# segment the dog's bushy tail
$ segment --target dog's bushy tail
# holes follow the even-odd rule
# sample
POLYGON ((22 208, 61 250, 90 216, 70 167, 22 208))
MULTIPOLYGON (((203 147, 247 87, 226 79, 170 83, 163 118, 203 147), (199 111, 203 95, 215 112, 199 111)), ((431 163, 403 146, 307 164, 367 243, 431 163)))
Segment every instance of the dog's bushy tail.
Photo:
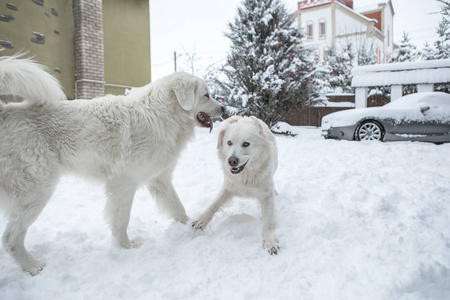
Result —
POLYGON ((38 103, 45 103, 60 100, 65 100, 66 97, 57 79, 44 70, 43 66, 28 58, 23 58, 23 54, 0 57, 0 95, 8 95, 19 96, 26 100, 38 103))

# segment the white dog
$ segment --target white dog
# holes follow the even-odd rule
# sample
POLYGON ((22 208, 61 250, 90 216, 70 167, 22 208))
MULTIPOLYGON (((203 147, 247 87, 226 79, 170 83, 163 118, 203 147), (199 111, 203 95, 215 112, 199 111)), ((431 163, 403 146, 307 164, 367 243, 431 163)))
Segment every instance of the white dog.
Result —
POLYGON ((262 121, 254 117, 232 117, 223 122, 220 129, 217 146, 219 159, 224 173, 224 181, 220 192, 216 199, 191 226, 197 229, 204 229, 218 210, 235 196, 242 197, 257 198, 261 204, 263 225, 263 248, 267 248, 270 254, 277 254, 279 250, 275 234, 274 198, 276 194, 273 180, 273 176, 277 168, 277 148, 275 138, 266 124, 262 121))
POLYGON ((26 101, 20 103, 0 104, 0 207, 10 216, 2 240, 4 248, 20 265, 25 272, 36 275, 43 269, 45 263, 35 260, 24 247, 24 240, 28 228, 37 218, 52 195, 60 177, 68 172, 98 180, 105 184, 107 197, 106 214, 115 240, 120 248, 132 248, 140 246, 128 238, 127 231, 134 194, 139 186, 146 185, 160 207, 176 220, 187 224, 189 219, 172 183, 172 174, 181 151, 194 135, 194 126, 212 128, 211 116, 219 116, 223 107, 210 97, 205 81, 185 73, 175 73, 146 86, 127 96, 109 96, 88 100, 63 101, 65 97, 55 78, 44 71, 42 67, 30 60, 4 56, 0 60, 0 93, 19 95, 26 101))

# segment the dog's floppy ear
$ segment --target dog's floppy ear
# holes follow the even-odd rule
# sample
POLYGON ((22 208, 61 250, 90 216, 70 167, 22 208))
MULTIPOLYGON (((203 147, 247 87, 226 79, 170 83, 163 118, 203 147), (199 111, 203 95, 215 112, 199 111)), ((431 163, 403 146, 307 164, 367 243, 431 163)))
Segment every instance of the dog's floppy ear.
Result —
POLYGON ((196 84, 193 80, 189 80, 187 81, 179 81, 175 87, 173 89, 174 92, 178 102, 183 109, 183 110, 187 111, 191 111, 194 107, 195 101, 195 88, 196 84))
POLYGON ((259 131, 259 134, 263 136, 265 136, 264 131, 263 124, 260 124, 263 122, 257 118, 253 116, 250 116, 250 117, 255 123, 258 127, 259 131))
MULTIPOLYGON (((221 129, 218 136, 217 147, 216 149, 220 149, 222 147, 223 143, 223 137, 225 133, 226 128, 221 128, 221 129)), ((224 123, 222 126, 225 125, 224 123)))
POLYGON ((225 120, 227 121, 224 121, 228 124, 236 123, 237 122, 241 119, 243 118, 240 116, 233 116, 231 117, 225 120))

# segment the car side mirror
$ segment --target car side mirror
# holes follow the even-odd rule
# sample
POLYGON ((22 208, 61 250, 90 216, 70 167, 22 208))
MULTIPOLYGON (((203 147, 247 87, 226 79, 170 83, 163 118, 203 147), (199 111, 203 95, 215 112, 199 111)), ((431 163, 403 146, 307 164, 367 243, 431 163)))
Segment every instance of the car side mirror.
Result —
POLYGON ((420 110, 423 114, 424 113, 430 109, 430 107, 428 106, 422 106, 421 108, 420 106, 420 110))

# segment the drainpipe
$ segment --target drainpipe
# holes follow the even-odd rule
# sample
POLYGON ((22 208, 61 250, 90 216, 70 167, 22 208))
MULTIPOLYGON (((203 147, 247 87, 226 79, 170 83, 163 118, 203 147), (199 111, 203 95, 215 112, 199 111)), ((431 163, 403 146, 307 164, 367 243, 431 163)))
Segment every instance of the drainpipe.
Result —
POLYGON ((88 79, 80 79, 75 81, 75 99, 78 99, 78 83, 83 82, 96 83, 101 84, 105 85, 104 84, 107 82, 103 81, 88 79))
POLYGON ((78 83, 82 82, 86 82, 102 84, 105 86, 122 88, 126 88, 130 89, 135 87, 131 86, 118 84, 109 84, 104 81, 88 79, 80 79, 75 81, 75 99, 78 99, 78 83))

